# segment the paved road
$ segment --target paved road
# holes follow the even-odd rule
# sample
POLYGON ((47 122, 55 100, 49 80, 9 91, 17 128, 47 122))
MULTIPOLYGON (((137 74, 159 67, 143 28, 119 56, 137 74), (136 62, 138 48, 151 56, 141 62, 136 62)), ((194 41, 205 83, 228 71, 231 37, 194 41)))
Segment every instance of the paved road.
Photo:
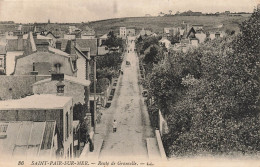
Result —
POLYGON ((134 42, 129 45, 127 49, 132 51, 126 53, 124 59, 122 66, 124 73, 119 79, 117 88, 111 107, 103 112, 102 124, 106 126, 99 126, 100 132, 105 130, 100 128, 106 128, 105 133, 100 135, 103 135, 104 141, 104 145, 98 158, 103 159, 114 157, 119 157, 133 159, 133 157, 140 159, 148 159, 146 144, 146 137, 154 137, 152 129, 150 125, 149 117, 141 95, 141 90, 142 90, 138 84, 138 73, 139 64, 137 55, 134 51, 135 46, 134 42), (118 128, 116 133, 112 133, 112 123, 115 118, 118 123, 118 128), (126 65, 125 61, 129 61, 131 65, 126 65))

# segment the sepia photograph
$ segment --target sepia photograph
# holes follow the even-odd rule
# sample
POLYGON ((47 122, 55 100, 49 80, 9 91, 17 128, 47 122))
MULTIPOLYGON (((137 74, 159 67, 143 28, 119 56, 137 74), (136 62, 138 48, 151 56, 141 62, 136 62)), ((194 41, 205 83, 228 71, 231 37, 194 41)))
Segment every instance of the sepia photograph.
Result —
POLYGON ((68 167, 111 167, 115 166, 132 167, 260 167, 260 0, 0 0, 0 167, 37 167, 41 166, 68 167))

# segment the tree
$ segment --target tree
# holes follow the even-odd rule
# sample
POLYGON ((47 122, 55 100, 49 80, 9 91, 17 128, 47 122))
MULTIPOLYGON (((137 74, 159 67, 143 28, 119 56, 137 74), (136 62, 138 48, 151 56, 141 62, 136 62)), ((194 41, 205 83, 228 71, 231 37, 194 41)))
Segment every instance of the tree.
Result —
POLYGON ((108 46, 110 48, 115 47, 119 47, 123 49, 124 49, 123 40, 121 38, 117 38, 114 33, 115 32, 111 31, 108 33, 108 39, 104 41, 104 45, 108 46))
POLYGON ((165 140, 173 142, 169 150, 170 154, 181 155, 186 155, 189 153, 195 154, 205 152, 213 154, 239 152, 243 153, 254 153, 260 151, 259 142, 260 137, 259 133, 260 129, 259 110, 259 94, 260 90, 259 75, 259 49, 260 43, 258 39, 260 34, 254 30, 260 28, 259 24, 260 19, 258 10, 253 13, 249 20, 243 23, 241 28, 242 34, 235 37, 229 37, 222 40, 218 40, 212 41, 202 46, 200 59, 201 67, 201 77, 195 82, 190 82, 191 78, 186 79, 185 83, 195 83, 193 84, 188 84, 188 90, 182 99, 173 106, 174 113, 170 114, 168 122, 175 122, 170 128, 172 132, 165 140), (181 114, 180 118, 176 117, 181 114))

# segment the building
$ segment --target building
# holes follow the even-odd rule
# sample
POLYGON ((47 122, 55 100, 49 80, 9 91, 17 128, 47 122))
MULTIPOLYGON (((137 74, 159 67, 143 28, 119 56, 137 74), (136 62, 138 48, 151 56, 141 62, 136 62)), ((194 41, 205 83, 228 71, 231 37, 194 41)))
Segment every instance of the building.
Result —
POLYGON ((108 38, 108 34, 105 34, 100 37, 99 38, 99 46, 102 46, 104 43, 108 38))
POLYGON ((56 130, 56 121, 42 121, 38 122, 30 121, 0 121, 0 150, 2 157, 6 158, 17 157, 21 157, 35 158, 39 157, 54 158, 58 157, 61 149, 62 151, 62 143, 57 139, 61 137, 56 130))
POLYGON ((95 31, 91 28, 87 26, 86 25, 85 31, 84 29, 81 33, 81 39, 94 39, 95 37, 95 31))
MULTIPOLYGON (((62 75, 62 81, 64 85, 64 96, 72 97, 73 99, 74 104, 78 104, 79 103, 83 104, 87 103, 88 105, 88 99, 89 95, 88 88, 90 85, 90 81, 88 80, 61 74, 58 75, 62 75)), ((36 94, 57 94, 57 89, 56 84, 57 84, 59 80, 57 79, 55 79, 55 74, 53 74, 51 78, 44 79, 37 82, 32 85, 33 87, 33 93, 36 94)))
POLYGON ((121 38, 126 39, 127 34, 126 33, 126 27, 120 27, 120 36, 121 38))
POLYGON ((31 53, 34 51, 36 51, 36 47, 35 44, 30 44, 33 43, 34 43, 34 39, 32 33, 28 34, 30 35, 26 34, 24 35, 20 34, 17 36, 7 36, 6 42, 7 40, 6 49, 7 53, 6 54, 6 75, 14 74, 16 56, 17 57, 23 55, 24 53, 29 54, 29 52, 31 53))
POLYGON ((1 73, 4 74, 6 73, 6 46, 2 45, 0 45, 0 75, 1 73))
POLYGON ((162 45, 164 45, 168 50, 171 46, 171 41, 167 40, 169 39, 164 38, 162 39, 158 42, 162 45))
POLYGON ((126 36, 135 36, 135 29, 127 29, 126 32, 126 36))
POLYGON ((76 35, 74 34, 64 34, 64 39, 65 39, 69 40, 76 39, 76 35))
POLYGON ((149 36, 153 34, 150 30, 145 30, 143 27, 138 36, 149 36))
POLYGON ((176 35, 180 32, 180 28, 178 27, 167 27, 169 28, 164 28, 164 36, 172 36, 176 35))
POLYGON ((16 59, 14 75, 28 75, 32 74, 43 75, 49 75, 52 73, 63 73, 67 75, 73 76, 77 77, 77 69, 75 66, 75 60, 73 63, 73 61, 69 54, 66 53, 54 48, 50 47, 48 42, 38 42, 40 43, 36 43, 37 51, 31 54, 27 55, 18 56, 16 59))
POLYGON ((221 31, 218 31, 214 32, 208 32, 207 34, 207 38, 211 39, 209 40, 214 40, 216 38, 223 38, 225 35, 225 33, 221 31))
POLYGON ((195 31, 202 30, 203 30, 203 25, 199 24, 195 24, 191 26, 193 27, 195 31))
MULTIPOLYGON (((60 96, 47 94, 41 95, 34 95, 25 97, 25 98, 13 100, 0 101, 0 121, 33 121, 37 122, 42 121, 55 121, 57 128, 57 132, 60 136, 57 141, 61 143, 61 145, 58 149, 59 153, 61 157, 66 158, 73 157, 73 128, 72 124, 73 120, 73 112, 72 108, 73 104, 73 101, 71 97, 60 96)), ((28 137, 28 134, 23 136, 24 137, 28 137)), ((28 131, 28 127, 24 129, 28 131)))

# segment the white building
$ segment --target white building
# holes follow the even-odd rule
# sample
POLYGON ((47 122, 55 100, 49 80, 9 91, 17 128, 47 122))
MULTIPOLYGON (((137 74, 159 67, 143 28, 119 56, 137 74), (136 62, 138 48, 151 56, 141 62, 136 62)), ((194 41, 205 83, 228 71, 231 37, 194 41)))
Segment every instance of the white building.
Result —
POLYGON ((126 27, 120 27, 120 37, 124 39, 126 38, 126 27))

